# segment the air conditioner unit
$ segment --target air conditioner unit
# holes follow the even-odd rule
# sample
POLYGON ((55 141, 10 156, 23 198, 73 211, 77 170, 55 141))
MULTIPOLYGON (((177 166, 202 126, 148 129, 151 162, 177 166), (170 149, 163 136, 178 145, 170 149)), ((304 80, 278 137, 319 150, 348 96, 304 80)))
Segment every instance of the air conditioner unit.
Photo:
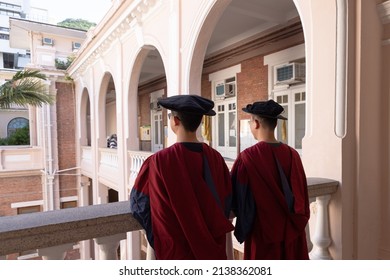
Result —
POLYGON ((229 97, 234 97, 236 94, 236 87, 235 83, 228 83, 222 82, 224 83, 218 83, 215 87, 215 99, 223 99, 229 97))
POLYGON ((52 38, 44 37, 42 40, 42 44, 45 45, 54 45, 54 40, 52 38))
POLYGON ((152 101, 154 102, 150 103, 150 109, 153 110, 157 111, 162 110, 162 108, 158 103, 158 101, 152 101))
POLYGON ((292 84, 305 82, 305 63, 289 63, 284 65, 276 66, 275 69, 275 83, 276 85, 285 84, 292 84))
POLYGON ((81 47, 81 43, 77 42, 73 42, 72 45, 72 50, 75 50, 80 48, 81 47))

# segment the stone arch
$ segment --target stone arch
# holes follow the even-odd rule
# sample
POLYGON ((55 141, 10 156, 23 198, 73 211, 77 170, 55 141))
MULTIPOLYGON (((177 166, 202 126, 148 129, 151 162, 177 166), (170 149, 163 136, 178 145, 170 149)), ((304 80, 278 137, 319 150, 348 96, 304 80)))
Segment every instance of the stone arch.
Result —
POLYGON ((97 122, 99 125, 97 132, 98 147, 107 147, 107 136, 111 135, 116 133, 116 122, 117 118, 116 114, 116 94, 115 89, 116 89, 113 75, 109 72, 105 72, 102 78, 101 83, 99 89, 99 94, 97 102, 97 110, 96 112, 97 122), (107 114, 110 114, 110 111, 113 112, 109 117, 107 114), (113 101, 115 104, 112 104, 113 101))
POLYGON ((198 21, 199 25, 194 29, 196 29, 193 33, 198 36, 194 36, 194 41, 189 45, 193 47, 190 53, 190 60, 188 64, 188 71, 185 72, 187 76, 185 78, 184 84, 184 88, 188 87, 188 92, 193 93, 201 93, 201 79, 204 59, 209 41, 214 31, 214 29, 220 18, 226 8, 230 3, 230 1, 216 1, 216 3, 212 6, 207 7, 208 12, 202 13, 206 17, 198 21))
POLYGON ((125 136, 127 140, 128 144, 128 148, 135 150, 139 148, 139 121, 140 105, 138 95, 139 85, 145 70, 144 67, 150 67, 151 65, 146 66, 149 62, 150 56, 158 56, 161 60, 162 66, 159 71, 160 71, 160 74, 155 72, 156 78, 164 79, 163 78, 167 79, 166 65, 164 56, 162 50, 159 46, 151 45, 143 45, 134 56, 133 60, 129 68, 128 81, 127 87, 129 92, 125 96, 125 104, 127 104, 128 116, 127 121, 129 122, 124 126, 127 128, 125 132, 125 136), (135 135, 131 135, 132 132, 137 133, 136 138, 135 135))
POLYGON ((80 118, 80 125, 79 129, 80 143, 83 146, 91 146, 92 142, 91 135, 91 118, 92 106, 91 101, 90 94, 87 88, 84 88, 81 93, 80 106, 79 116, 80 118))

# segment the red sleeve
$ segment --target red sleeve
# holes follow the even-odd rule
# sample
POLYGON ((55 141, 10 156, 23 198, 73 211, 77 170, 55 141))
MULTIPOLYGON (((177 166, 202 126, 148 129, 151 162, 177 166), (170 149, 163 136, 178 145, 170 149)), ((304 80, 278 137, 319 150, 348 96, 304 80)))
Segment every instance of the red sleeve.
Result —
POLYGON ((236 221, 234 234, 240 243, 244 242, 250 232, 251 232, 256 212, 256 208, 254 198, 249 185, 249 179, 247 171, 242 161, 239 156, 235 162, 233 166, 231 175, 232 175, 233 196, 232 209, 236 217, 236 221))

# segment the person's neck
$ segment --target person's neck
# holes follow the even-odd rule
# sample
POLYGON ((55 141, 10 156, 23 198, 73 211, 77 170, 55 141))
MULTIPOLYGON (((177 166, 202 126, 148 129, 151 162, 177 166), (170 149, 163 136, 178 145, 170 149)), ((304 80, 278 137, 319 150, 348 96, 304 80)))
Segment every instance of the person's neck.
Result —
POLYGON ((258 142, 275 143, 279 143, 279 142, 275 137, 273 132, 271 133, 259 133, 258 138, 257 136, 257 140, 258 142))
POLYGON ((192 133, 193 132, 180 132, 182 133, 177 133, 177 137, 176 142, 190 142, 199 143, 199 141, 196 136, 196 132, 192 133))

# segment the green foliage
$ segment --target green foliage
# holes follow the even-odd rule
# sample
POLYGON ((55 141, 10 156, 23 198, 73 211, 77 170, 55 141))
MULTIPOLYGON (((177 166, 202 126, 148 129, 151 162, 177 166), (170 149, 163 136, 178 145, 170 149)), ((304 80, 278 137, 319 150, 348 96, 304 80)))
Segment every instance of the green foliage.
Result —
POLYGON ((42 104, 52 104, 54 101, 54 97, 48 94, 46 85, 41 80, 46 80, 46 76, 38 71, 28 70, 23 70, 17 72, 12 79, 6 82, 0 86, 0 109, 9 108, 13 104, 23 106, 27 105, 36 106, 42 106, 42 104))
POLYGON ((93 23, 86 20, 80 19, 76 19, 68 18, 56 24, 59 26, 67 27, 69 28, 73 28, 77 29, 84 30, 88 31, 91 27, 96 26, 96 23, 93 23))
POLYGON ((69 56, 66 61, 61 60, 57 58, 55 60, 55 65, 56 69, 65 70, 68 68, 75 58, 74 56, 69 56))
POLYGON ((9 145, 29 145, 30 143, 29 127, 27 126, 25 127, 16 129, 14 133, 13 133, 7 138, 0 138, 0 145, 4 146, 9 145))

